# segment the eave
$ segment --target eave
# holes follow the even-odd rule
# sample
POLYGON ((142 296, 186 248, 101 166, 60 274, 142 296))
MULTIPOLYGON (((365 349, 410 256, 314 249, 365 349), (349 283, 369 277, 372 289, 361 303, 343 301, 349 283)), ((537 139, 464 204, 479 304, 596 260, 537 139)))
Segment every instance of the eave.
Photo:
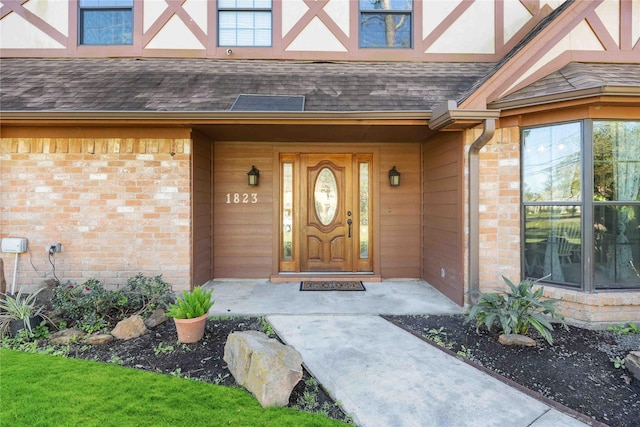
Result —
POLYGON ((336 123, 345 124, 389 124, 426 125, 431 116, 431 111, 367 111, 345 112, 264 112, 194 111, 177 112, 157 111, 6 111, 0 111, 0 122, 4 125, 23 125, 28 123, 32 125, 94 125, 107 124, 146 125, 150 124, 177 125, 253 124, 281 124, 285 123, 306 124, 332 124, 336 123))
POLYGON ((602 101, 606 98, 607 102, 626 103, 637 103, 640 98, 640 86, 600 86, 596 87, 566 92, 516 99, 511 99, 502 101, 498 100, 489 104, 489 108, 505 111, 519 109, 544 109, 546 105, 553 104, 563 103, 582 100, 585 103, 590 103, 602 101))

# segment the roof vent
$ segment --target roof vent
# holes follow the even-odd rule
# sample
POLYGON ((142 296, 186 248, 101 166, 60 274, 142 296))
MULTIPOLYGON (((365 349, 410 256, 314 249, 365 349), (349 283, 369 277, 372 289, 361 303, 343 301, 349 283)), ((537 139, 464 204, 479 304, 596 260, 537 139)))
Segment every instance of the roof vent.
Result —
POLYGON ((304 111, 305 96, 271 95, 239 94, 230 109, 232 111, 304 111))

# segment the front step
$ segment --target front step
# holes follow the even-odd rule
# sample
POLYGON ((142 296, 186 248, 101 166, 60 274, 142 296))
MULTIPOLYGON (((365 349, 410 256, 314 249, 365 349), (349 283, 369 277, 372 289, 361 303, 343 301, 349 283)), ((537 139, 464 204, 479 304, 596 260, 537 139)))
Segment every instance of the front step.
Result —
POLYGON ((352 273, 324 273, 314 272, 312 273, 282 273, 270 276, 270 281, 273 283, 287 283, 303 281, 324 281, 328 280, 341 281, 350 281, 359 280, 365 282, 381 282, 382 280, 381 276, 374 274, 352 273))

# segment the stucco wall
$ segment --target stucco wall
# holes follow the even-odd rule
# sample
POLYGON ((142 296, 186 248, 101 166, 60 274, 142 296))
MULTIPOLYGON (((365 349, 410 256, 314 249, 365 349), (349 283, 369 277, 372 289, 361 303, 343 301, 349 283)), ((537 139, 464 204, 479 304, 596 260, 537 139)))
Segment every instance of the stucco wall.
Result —
MULTIPOLYGON (((191 144, 188 131, 178 131, 151 129, 68 129, 32 130, 3 129, 0 158, 0 236, 26 237, 30 243, 28 252, 19 255, 17 286, 32 287, 53 276, 53 267, 49 260, 47 248, 52 243, 62 243, 62 252, 54 256, 55 274, 60 281, 83 282, 90 278, 97 278, 106 286, 118 285, 139 272, 150 276, 159 274, 176 289, 189 287, 191 242, 190 215, 190 156, 191 144), (59 136, 41 138, 42 134, 59 136)), ((8 285, 12 282, 14 254, 2 253, 8 285)))

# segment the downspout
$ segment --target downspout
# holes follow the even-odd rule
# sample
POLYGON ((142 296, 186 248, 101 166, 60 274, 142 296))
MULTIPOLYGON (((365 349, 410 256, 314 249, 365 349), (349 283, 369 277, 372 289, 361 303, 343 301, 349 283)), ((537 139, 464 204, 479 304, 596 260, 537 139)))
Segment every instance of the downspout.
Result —
POLYGON ((468 236, 469 258, 469 301, 472 306, 477 302, 478 297, 480 268, 479 263, 479 230, 480 232, 479 219, 480 204, 479 199, 479 178, 480 174, 479 165, 479 151, 493 138, 496 127, 496 120, 492 118, 488 118, 483 120, 483 129, 482 133, 471 145, 469 149, 469 168, 468 172, 469 204, 469 221, 468 236))

